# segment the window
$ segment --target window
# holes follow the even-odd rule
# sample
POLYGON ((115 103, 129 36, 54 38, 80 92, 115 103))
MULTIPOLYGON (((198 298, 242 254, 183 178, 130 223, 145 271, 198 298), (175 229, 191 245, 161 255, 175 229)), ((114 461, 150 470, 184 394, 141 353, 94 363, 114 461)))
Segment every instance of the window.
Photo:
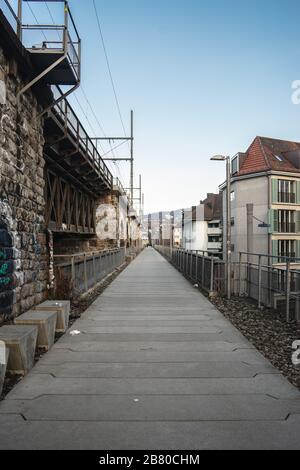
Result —
POLYGON ((295 203, 296 199, 295 194, 295 182, 287 180, 279 180, 278 183, 278 202, 283 203, 295 203))
POLYGON ((239 158, 237 155, 232 161, 231 165, 232 167, 232 175, 236 174, 237 172, 238 174, 239 168, 239 158))
POLYGON ((296 229, 295 218, 295 212, 293 211, 283 210, 279 210, 278 213, 278 232, 281 233, 295 233, 296 229))
MULTIPOLYGON (((296 240, 279 240, 278 243, 278 255, 284 257, 295 258, 296 256, 296 240)), ((280 260, 278 261, 284 261, 282 260, 278 259, 280 260)))
POLYGON ((233 191, 235 190, 231 191, 231 194, 230 197, 232 203, 235 199, 235 191, 233 191))

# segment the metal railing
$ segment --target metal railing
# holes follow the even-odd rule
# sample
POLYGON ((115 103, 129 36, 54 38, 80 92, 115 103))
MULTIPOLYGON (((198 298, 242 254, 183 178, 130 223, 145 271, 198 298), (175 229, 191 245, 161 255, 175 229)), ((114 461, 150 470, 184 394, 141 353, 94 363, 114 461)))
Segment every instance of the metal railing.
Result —
MULTIPOLYGON (((20 13, 20 18, 8 0, 4 0, 5 12, 8 16, 8 20, 14 29, 17 35, 27 49, 28 50, 33 53, 44 52, 42 53, 60 52, 66 56, 77 80, 80 81, 81 45, 81 40, 75 23, 68 3, 63 0, 60 0, 64 5, 63 11, 64 15, 64 24, 24 24, 22 18, 22 7, 20 13), (28 44, 24 43, 23 36, 24 32, 32 32, 32 36, 31 40, 36 42, 38 39, 36 31, 41 40, 39 45, 28 44), (45 39, 46 33, 50 34, 54 32, 58 36, 58 40, 50 38, 45 39)), ((30 38, 26 41, 29 42, 30 38)))
POLYGON ((224 293, 225 289, 225 263, 217 257, 215 253, 210 253, 206 251, 196 250, 198 251, 191 251, 163 246, 156 245, 155 249, 164 256, 184 275, 201 288, 206 291, 211 295, 215 293, 224 293))
POLYGON ((121 181, 118 177, 114 177, 116 178, 113 178, 113 186, 117 187, 119 189, 120 193, 124 194, 123 195, 128 197, 129 199, 129 195, 126 190, 125 190, 121 181))
POLYGON ((285 313, 287 321, 296 320, 300 320, 300 258, 268 255, 253 253, 241 252, 239 255, 239 263, 233 263, 233 282, 232 289, 234 293, 240 296, 247 296, 257 301, 259 309, 264 306, 281 310, 285 313))
POLYGON ((62 280, 66 280, 70 285, 71 292, 76 295, 86 292, 93 287, 125 262, 125 248, 117 248, 115 249, 92 252, 88 252, 76 254, 54 255, 56 278, 62 280))
MULTIPOLYGON (((75 112, 67 99, 64 98, 55 105, 51 111, 52 116, 57 119, 59 123, 64 129, 66 134, 73 140, 73 144, 82 152, 85 157, 87 157, 91 165, 94 169, 103 179, 103 176, 111 189, 113 185, 113 177, 98 151, 92 140, 81 123, 75 112)), ((57 86, 52 88, 55 100, 59 99, 63 94, 62 90, 57 86)))
POLYGON ((18 17, 9 1, 10 0, 2 0, 1 4, 0 5, 8 21, 16 32, 20 30, 21 28, 21 23, 18 17))

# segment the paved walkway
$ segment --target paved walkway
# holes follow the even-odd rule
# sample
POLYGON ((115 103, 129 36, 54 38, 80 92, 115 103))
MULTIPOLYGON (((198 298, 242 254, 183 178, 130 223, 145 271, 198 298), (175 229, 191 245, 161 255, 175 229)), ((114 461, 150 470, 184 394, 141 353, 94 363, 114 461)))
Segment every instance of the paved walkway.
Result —
POLYGON ((67 333, 0 405, 0 449, 201 449, 300 448, 300 394, 247 341, 210 303, 158 254, 151 249, 147 249, 115 280, 72 328, 82 331, 80 335, 73 337, 67 333))

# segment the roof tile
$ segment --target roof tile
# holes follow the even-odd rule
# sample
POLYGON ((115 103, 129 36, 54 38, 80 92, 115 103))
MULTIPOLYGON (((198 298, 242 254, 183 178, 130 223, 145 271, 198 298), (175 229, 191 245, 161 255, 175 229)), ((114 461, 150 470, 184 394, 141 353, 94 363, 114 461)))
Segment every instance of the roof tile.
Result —
POLYGON ((300 151, 300 143, 262 137, 256 137, 246 153, 246 158, 238 174, 240 176, 258 172, 270 170, 288 172, 300 172, 300 169, 295 166, 288 158, 288 152, 300 151))

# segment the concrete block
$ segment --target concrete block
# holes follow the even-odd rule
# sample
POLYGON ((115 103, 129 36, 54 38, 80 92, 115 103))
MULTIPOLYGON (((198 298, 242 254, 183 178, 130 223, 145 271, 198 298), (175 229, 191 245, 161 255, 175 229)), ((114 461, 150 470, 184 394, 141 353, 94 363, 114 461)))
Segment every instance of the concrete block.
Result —
POLYGON ((10 373, 17 375, 26 375, 34 365, 34 361, 38 330, 36 326, 7 325, 0 328, 0 341, 5 342, 6 346, 9 350, 7 369, 10 373))
POLYGON ((0 341, 0 395, 1 397, 4 382, 6 371, 9 354, 9 349, 8 349, 3 341, 0 341))
POLYGON ((35 325, 38 329, 37 346, 44 349, 48 350, 52 347, 54 343, 56 322, 57 318, 56 312, 49 312, 43 311, 31 310, 18 317, 14 320, 15 325, 35 325))
POLYGON ((35 307, 34 310, 56 312, 57 316, 56 333, 63 333, 67 330, 69 322, 70 310, 70 301, 47 301, 35 307))

